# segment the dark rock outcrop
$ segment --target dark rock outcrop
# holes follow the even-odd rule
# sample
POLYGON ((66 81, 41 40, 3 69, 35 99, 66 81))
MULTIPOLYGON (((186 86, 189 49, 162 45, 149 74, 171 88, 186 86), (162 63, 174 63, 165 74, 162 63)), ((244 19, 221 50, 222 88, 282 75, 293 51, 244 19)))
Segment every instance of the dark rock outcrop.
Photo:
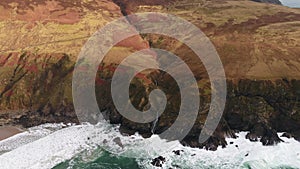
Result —
POLYGON ((151 164, 154 166, 158 167, 162 167, 162 166, 166 161, 166 159, 164 157, 160 156, 152 160, 151 164))
MULTIPOLYGON (((226 137, 235 137, 235 132, 240 131, 250 131, 247 135, 247 139, 254 141, 260 141, 264 145, 273 145, 283 141, 277 136, 277 132, 287 131, 291 133, 299 133, 299 129, 300 121, 299 117, 300 110, 300 106, 297 98, 300 98, 300 91, 298 86, 299 82, 298 80, 290 80, 289 81, 283 80, 272 81, 264 80, 259 81, 247 80, 241 80, 237 83, 228 80, 228 93, 227 102, 223 118, 213 135, 204 143, 200 144, 198 138, 202 128, 206 115, 202 111, 206 110, 207 105, 203 103, 200 109, 202 113, 187 136, 180 142, 187 146, 203 148, 210 150, 217 150, 218 146, 226 147, 227 143, 225 140, 226 137)), ((133 134, 137 131, 144 136, 149 138, 152 134, 153 123, 141 124, 132 122, 118 115, 117 111, 107 111, 107 116, 110 121, 120 121, 122 133, 133 134)), ((178 103, 178 98, 170 101, 170 105, 165 113, 158 119, 154 133, 159 134, 166 130, 177 118, 176 107, 178 103)), ((140 95, 139 98, 146 98, 146 99, 133 99, 133 103, 137 108, 141 109, 144 107, 139 107, 141 100, 147 100, 147 93, 148 92, 142 92, 145 88, 138 90, 132 90, 131 96, 136 96, 140 95)), ((171 80, 167 88, 171 88, 174 94, 172 87, 173 82, 171 80)), ((202 97, 203 102, 209 101, 209 97, 202 97)), ((99 102, 100 106, 106 107, 109 105, 99 102)), ((113 104, 107 109, 114 110, 113 104)), ((105 94, 100 91, 98 91, 99 96, 105 94)), ((139 88, 137 82, 135 87, 139 88)), ((157 84, 160 84, 156 79, 157 84)))
MULTIPOLYGON (((193 12, 193 17, 183 14, 189 20, 204 30, 209 35, 220 54, 228 79, 228 91, 226 107, 221 122, 211 137, 204 143, 200 144, 197 140, 205 122, 210 104, 211 87, 202 64, 184 44, 163 36, 136 36, 119 44, 113 51, 114 58, 109 61, 120 61, 124 53, 129 55, 137 50, 153 47, 161 48, 173 52, 187 62, 195 76, 199 87, 201 102, 199 114, 192 129, 180 143, 189 146, 215 150, 220 146, 224 148, 227 144, 225 137, 235 137, 234 133, 240 131, 251 131, 246 137, 253 141, 260 141, 265 145, 271 145, 282 141, 277 137, 277 132, 289 132, 295 139, 300 140, 300 92, 298 44, 297 38, 298 24, 300 14, 287 8, 274 9, 274 14, 263 13, 265 5, 244 1, 245 6, 232 6, 224 0, 222 9, 219 5, 220 1, 207 1, 207 4, 190 5, 188 1, 166 7, 167 12, 185 10, 193 12), (240 15, 233 16, 234 18, 227 18, 217 14, 229 12, 234 13, 235 8, 239 8, 240 15), (281 35, 281 29, 289 29, 289 34, 281 35), (194 13, 196 5, 200 8, 199 14, 194 13), (260 8, 258 13, 249 12, 249 10, 260 8)), ((23 12, 18 13, 16 19, 20 25, 11 20, 12 24, 18 30, 24 27, 23 22, 29 19, 42 25, 35 29, 41 36, 30 38, 21 34, 16 39, 4 38, 11 45, 1 44, 5 54, 1 53, 0 60, 1 71, 0 96, 0 125, 14 124, 29 127, 48 122, 78 122, 73 108, 71 86, 72 73, 75 63, 67 53, 80 48, 83 43, 75 43, 78 39, 71 41, 65 44, 51 38, 63 36, 60 32, 48 35, 48 30, 44 32, 38 29, 44 26, 43 17, 27 18, 21 17, 22 23, 17 20, 23 12), (22 49, 28 46, 36 46, 41 38, 49 37, 54 44, 39 54, 34 53, 6 53, 15 44, 14 48, 22 49), (15 61, 13 67, 9 61, 15 61), (59 54, 57 50, 65 52, 59 54)), ((133 122, 125 118, 115 109, 110 92, 110 84, 115 64, 109 65, 104 65, 98 74, 100 79, 96 79, 96 93, 99 106, 104 113, 105 118, 114 124, 120 124, 120 131, 124 134, 133 134, 138 131, 143 137, 149 137, 153 134, 160 134, 167 130, 177 118, 180 106, 180 92, 175 80, 163 71, 145 75, 140 79, 135 78, 132 82, 130 88, 130 101, 140 112, 149 109, 149 93, 155 89, 160 89, 166 93, 168 101, 165 111, 155 122, 143 124, 133 122), (144 85, 145 80, 148 84, 144 85)), ((86 8, 101 9, 107 12, 91 12, 90 14, 99 13, 104 22, 96 26, 97 29, 121 14, 120 9, 110 1, 106 3, 93 3, 95 6, 88 6, 89 2, 85 3, 86 8), (98 4, 104 4, 104 6, 96 6, 98 4)), ((147 5, 146 10, 151 10, 151 5, 162 5, 168 2, 159 0, 151 1, 128 0, 124 1, 114 0, 120 7, 124 15, 135 12, 139 5, 147 5)), ((88 27, 86 19, 83 25, 70 26, 70 28, 79 27, 77 31, 88 32, 84 37, 97 30, 88 27)), ((153 165, 160 166, 165 160, 162 156, 153 161, 153 165)), ((38 10, 29 11, 25 16, 39 16, 38 10)), ((278 0, 264 1, 260 1, 280 4, 278 0)), ((171 64, 159 59, 159 64, 171 64)), ((36 25, 28 24, 29 30, 36 25)), ((164 12, 164 7, 155 7, 164 12)), ((10 27, 2 30, 5 32, 12 28, 10 27)), ((58 13, 61 8, 57 5, 54 9, 58 8, 58 13)), ((85 16, 84 12, 77 16, 85 16)), ((79 11, 85 11, 79 6, 79 11)), ((75 31, 70 31, 72 37, 75 31)), ((8 9, 7 14, 13 13, 8 9)), ((56 22, 61 22, 64 17, 56 22)), ((73 6, 70 2, 66 4, 73 6)))
POLYGON ((265 3, 269 3, 281 5, 283 4, 279 1, 281 0, 253 0, 251 1, 258 2, 265 3))
POLYGON ((172 152, 176 155, 182 155, 180 154, 185 151, 182 150, 175 150, 172 152))
POLYGON ((282 134, 281 137, 292 138, 293 137, 292 134, 288 133, 287 134, 286 132, 282 134))
POLYGON ((282 140, 278 137, 277 132, 273 129, 271 129, 263 124, 256 124, 252 129, 245 137, 251 141, 258 141, 262 142, 263 145, 272 145, 276 144, 280 142, 282 142, 282 140))

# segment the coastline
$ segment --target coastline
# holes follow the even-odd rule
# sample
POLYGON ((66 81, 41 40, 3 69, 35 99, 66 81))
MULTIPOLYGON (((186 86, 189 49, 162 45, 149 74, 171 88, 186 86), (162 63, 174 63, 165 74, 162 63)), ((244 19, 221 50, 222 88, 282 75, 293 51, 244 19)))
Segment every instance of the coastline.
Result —
MULTIPOLYGON (((63 169, 67 166, 73 165, 78 166, 96 164, 99 166, 111 167, 108 161, 113 161, 114 165, 132 167, 137 165, 143 168, 153 168, 152 161, 161 155, 165 160, 157 162, 164 168, 170 167, 174 168, 186 166, 192 166, 198 168, 206 168, 227 169, 235 168, 239 167, 244 169, 255 168, 253 169, 268 168, 296 168, 300 165, 299 142, 292 138, 287 138, 282 136, 283 133, 277 133, 280 138, 285 141, 273 146, 264 146, 258 142, 253 142, 245 138, 248 132, 242 132, 236 133, 237 138, 225 138, 230 144, 225 148, 220 147, 215 151, 209 151, 201 149, 182 146, 178 141, 168 142, 154 135, 146 140, 139 135, 127 136, 120 135, 119 126, 115 126, 108 123, 103 123, 99 125, 84 124, 82 125, 72 125, 67 127, 60 124, 46 124, 32 128, 27 132, 15 137, 8 143, 0 142, 0 152, 6 152, 0 156, 0 162, 3 168, 31 168, 34 163, 36 168, 48 168, 63 169), (31 140, 34 135, 38 135, 38 139, 31 140), (54 132, 48 132, 49 128, 55 129, 54 132), (100 137, 97 133, 106 133, 100 137), (86 161, 86 157, 91 157, 90 160, 86 161), (129 159, 133 163, 127 163, 129 159), (40 137, 42 132, 43 137, 40 137), (55 155, 55 160, 52 159, 55 155)), ((140 167, 135 168, 140 169, 140 167)))
POLYGON ((4 127, 0 127, 0 141, 4 140, 15 135, 23 132, 23 130, 17 127, 13 126, 2 126, 4 127))

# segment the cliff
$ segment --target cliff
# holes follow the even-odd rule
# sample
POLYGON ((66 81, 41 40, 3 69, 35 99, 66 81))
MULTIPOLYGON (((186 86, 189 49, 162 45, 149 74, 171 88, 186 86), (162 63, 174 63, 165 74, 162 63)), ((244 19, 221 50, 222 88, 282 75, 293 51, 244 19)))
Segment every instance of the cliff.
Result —
MULTIPOLYGON (((17 1, 0 1, 1 14, 0 21, 1 28, 0 57, 0 76, 1 80, 0 85, 0 125, 11 124, 21 125, 28 127, 48 122, 79 122, 74 112, 72 93, 72 73, 79 53, 82 47, 90 36, 109 22, 122 16, 119 6, 111 1, 103 1, 99 0, 95 1, 49 1, 45 0, 26 2, 15 0, 17 1)), ((106 64, 116 63, 115 61, 120 59, 120 54, 128 55, 134 51, 149 47, 148 43, 139 36, 135 36, 113 48, 105 61, 106 64), (129 42, 134 40, 134 44, 129 42)))
MULTIPOLYGON (((98 72, 104 83, 98 83, 96 91, 100 108, 107 111, 106 117, 113 123, 121 124, 121 132, 131 134, 137 131, 145 137, 165 131, 176 118, 180 102, 179 98, 180 94, 174 80, 162 72, 153 72, 144 77, 152 81, 145 87, 140 80, 134 81, 135 89, 131 91, 131 101, 138 109, 143 110, 148 106, 148 94, 152 89, 161 88, 169 97, 169 103, 165 111, 156 123, 140 124, 134 123, 121 116, 111 103, 110 88, 110 81, 116 62, 138 50, 153 47, 165 49, 177 55, 187 63, 195 74, 202 100, 199 115, 192 130, 181 143, 196 147, 204 147, 214 151, 218 145, 226 146, 225 136, 234 137, 234 131, 249 131, 248 138, 253 141, 260 141, 266 145, 274 144, 280 141, 275 132, 287 132, 300 141, 300 104, 298 100, 300 96, 300 62, 299 58, 300 48, 300 10, 272 4, 258 3, 246 0, 224 1, 189 0, 172 2, 159 0, 151 1, 142 1, 134 0, 122 1, 98 0, 86 1, 38 0, 29 2, 15 1, 0 1, 0 74, 0 121, 1 125, 12 124, 28 127, 47 122, 78 122, 74 110, 72 100, 72 73, 77 56, 82 46, 92 34, 107 23, 125 14, 149 11, 164 12, 176 15, 190 21, 204 31, 216 47, 224 66, 227 79, 228 93, 226 107, 222 120, 214 135, 204 144, 198 144, 198 137, 206 117, 210 103, 211 88, 205 69, 201 62, 193 59, 197 57, 189 48, 180 42, 168 37, 159 35, 146 35, 136 36, 126 40, 114 47, 106 57, 103 65, 106 71, 102 69, 98 72)), ((162 60, 158 60, 158 64, 167 64, 162 60)))

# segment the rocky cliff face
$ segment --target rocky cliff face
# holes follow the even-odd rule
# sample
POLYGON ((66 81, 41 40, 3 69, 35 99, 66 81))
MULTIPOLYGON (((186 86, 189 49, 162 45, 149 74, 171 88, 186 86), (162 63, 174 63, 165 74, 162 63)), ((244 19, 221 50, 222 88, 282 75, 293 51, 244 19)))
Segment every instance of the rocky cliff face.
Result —
POLYGON ((0 107, 1 125, 8 124, 20 124, 27 127, 47 122, 77 122, 72 102, 72 73, 77 56, 86 40, 98 29, 115 18, 122 16, 119 7, 111 1, 91 1, 87 2, 79 1, 54 1, 40 0, 27 2, 16 0, 14 1, 1 1, 0 4, 0 27, 1 31, 0 52, 0 70, 1 74, 0 89, 0 107))
MULTIPOLYGON (((81 1, 50 1, 44 0, 28 2, 17 1, 0 1, 1 14, 0 23, 1 27, 0 58, 0 125, 11 124, 21 125, 28 127, 48 122, 79 122, 74 112, 72 93, 72 74, 77 57, 83 45, 92 34, 109 22, 122 16, 119 6, 111 1, 102 1, 98 0, 85 2, 81 1)), ((136 50, 140 50, 145 48, 149 48, 149 44, 139 36, 135 36, 119 44, 111 50, 104 62, 108 65, 120 61, 121 55, 128 55, 136 50)))
POLYGON ((1 86, 0 101, 1 109, 1 123, 21 124, 25 127, 27 127, 42 123, 64 121, 69 122, 76 121, 76 117, 72 109, 71 90, 71 77, 74 65, 69 56, 65 54, 45 54, 23 53, 20 54, 16 53, 10 53, 8 56, 2 55, 1 58, 3 58, 1 68, 1 80, 2 78, 1 86))
MULTIPOLYGON (((245 1, 228 1, 218 5, 213 1, 200 3, 196 6, 192 1, 175 4, 161 5, 147 3, 143 7, 134 3, 123 6, 123 10, 130 13, 148 11, 166 12, 181 16, 199 26, 210 38, 215 45, 224 65, 227 78, 228 92, 226 107, 222 121, 213 136, 205 144, 199 144, 198 139, 208 111, 210 98, 210 85, 207 79, 207 75, 201 62, 197 62, 196 57, 190 49, 174 39, 160 35, 144 35, 152 47, 165 49, 174 53, 185 61, 196 75, 199 84, 202 102, 199 116, 192 130, 182 143, 190 146, 201 147, 214 151, 218 145, 226 146, 225 137, 235 137, 234 131, 250 131, 246 137, 252 141, 260 141, 265 145, 272 145, 281 141, 277 136, 277 132, 288 132, 299 140, 299 104, 298 100, 299 94, 298 86, 300 73, 297 67, 299 63, 297 51, 299 51, 298 38, 293 38, 299 31, 297 25, 300 20, 299 10, 293 10, 280 6, 270 6, 266 4, 258 4, 245 1), (268 14, 263 14, 259 9, 271 8, 268 14), (284 24, 293 25, 293 30, 288 31, 284 24), (238 11, 240 15, 222 18, 238 11), (249 11, 254 12, 257 18, 252 18, 254 13, 248 14, 249 11), (192 17, 187 15, 193 13, 192 17), (248 9, 243 8, 248 5, 248 9)), ((134 123, 122 117, 108 101, 98 100, 100 107, 107 108, 107 118, 114 123, 121 123, 122 132, 131 134, 137 131, 146 137, 153 133, 160 134, 172 125, 178 116, 180 102, 179 98, 180 94, 175 82, 162 72, 157 75, 151 75, 155 84, 150 85, 147 90, 142 87, 131 91, 132 103, 141 110, 148 106, 147 97, 148 93, 139 91, 150 91, 156 88, 162 89, 166 93, 170 103, 166 110, 156 123, 140 124, 134 123)), ((111 97, 109 93, 98 92, 99 96, 111 97)), ((157 60, 161 64, 169 64, 161 60, 157 60)))
MULTIPOLYGON (((78 122, 73 108, 71 87, 72 73, 76 59, 81 47, 89 36, 108 22, 125 14, 148 11, 165 12, 173 14, 186 19, 200 28, 211 40, 216 47, 224 66, 227 78, 228 94, 225 112, 220 124, 212 137, 204 144, 198 144, 198 137, 206 118, 210 102, 211 89, 207 74, 201 62, 195 60, 196 56, 187 46, 171 38, 159 35, 146 35, 136 36, 123 41, 113 48, 106 57, 98 72, 100 79, 95 79, 99 107, 106 112, 105 116, 112 123, 121 124, 121 132, 131 134, 137 131, 145 137, 165 131, 175 120, 178 114, 180 102, 179 98, 180 94, 177 84, 169 75, 162 72, 152 72, 134 80, 130 93, 132 103, 140 110, 146 110, 148 105, 148 94, 152 89, 159 88, 167 93, 169 103, 165 111, 156 123, 140 124, 131 122, 119 114, 112 103, 110 92, 110 82, 115 66, 123 58, 138 50, 153 47, 165 49, 172 52, 181 58, 189 65, 197 80, 201 99, 200 113, 192 130, 182 143, 195 147, 204 147, 214 151, 218 145, 226 146, 225 137, 234 137, 234 131, 249 131, 248 138, 253 141, 260 141, 267 146, 281 141, 275 134, 280 131, 289 133, 299 140, 300 136, 300 101, 300 62, 299 58, 300 48, 300 10, 280 6, 248 1, 197 1, 191 0, 170 2, 158 0, 154 1, 116 1, 104 0, 82 1, 49 1, 43 0, 28 3, 17 1, 0 1, 0 34, 1 38, 0 45, 0 121, 1 125, 12 124, 22 125, 26 127, 32 126, 47 122, 78 122)), ((168 64, 161 60, 156 60, 160 64, 168 64)))

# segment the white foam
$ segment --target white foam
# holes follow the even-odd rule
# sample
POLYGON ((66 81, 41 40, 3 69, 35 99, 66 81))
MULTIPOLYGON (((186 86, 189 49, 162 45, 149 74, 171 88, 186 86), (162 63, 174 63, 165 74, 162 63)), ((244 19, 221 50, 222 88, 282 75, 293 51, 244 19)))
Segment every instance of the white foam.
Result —
MULTIPOLYGON (((61 123, 59 124, 45 124, 38 126, 30 128, 28 130, 13 136, 1 141, 0 142, 0 154, 4 153, 5 152, 10 151, 16 148, 34 141, 46 136, 50 134, 55 131, 67 126, 66 124, 61 123)), ((71 125, 73 124, 68 124, 71 125)))
MULTIPOLYGON (((111 140, 118 138, 127 138, 121 141, 123 145, 131 145, 133 141, 137 142, 143 140, 141 136, 135 135, 129 137, 123 137, 118 131, 117 127, 112 127, 104 122, 103 125, 98 125, 96 126, 87 124, 85 125, 71 126, 57 131, 44 137, 27 144, 19 146, 19 147, 9 152, 2 154, 0 158, 1 169, 30 169, 51 168, 60 163, 71 158, 84 150, 91 149, 95 149, 99 145, 106 147, 109 151, 121 153, 127 149, 123 148, 117 143, 111 140)), ((9 140, 5 140, 5 142, 9 142, 15 139, 13 137, 9 140)), ((20 134, 15 136, 15 138, 24 137, 20 134)), ((47 134, 43 132, 41 133, 47 134)))
MULTIPOLYGON (((58 130, 53 133, 49 133, 45 132, 47 136, 21 146, 0 156, 1 169, 22 168, 26 169, 45 168, 51 168, 60 163, 72 158, 81 152, 87 149, 93 151, 99 146, 111 152, 129 157, 137 158, 139 164, 145 168, 154 168, 150 163, 153 158, 161 155, 165 157, 167 161, 163 167, 166 168, 177 166, 184 168, 209 168, 209 167, 226 169, 239 168, 243 168, 245 163, 253 169, 267 168, 272 168, 282 166, 288 166, 296 168, 300 165, 300 143, 293 139, 281 138, 286 141, 275 146, 264 146, 259 142, 251 142, 245 138, 246 133, 242 132, 238 134, 239 138, 235 139, 227 139, 227 143, 234 142, 223 149, 220 146, 217 151, 208 151, 201 149, 185 147, 180 145, 178 141, 168 142, 159 138, 158 136, 153 136, 147 140, 138 135, 128 136, 122 136, 118 130, 118 126, 113 127, 105 122, 96 126, 87 124, 85 125, 72 126, 58 130), (183 150, 180 156, 174 154, 171 150, 183 150), (113 141, 116 138, 120 138, 121 142, 113 141)), ((45 130, 45 126, 40 128, 40 131, 45 130)), ((15 136, 16 139, 22 134, 15 136)))
MULTIPOLYGON (((259 142, 252 142, 246 139, 245 140, 246 132, 242 132, 237 134, 240 137, 236 139, 228 138, 227 140, 229 145, 225 148, 219 147, 217 151, 209 151, 201 149, 186 147, 179 145, 173 150, 183 150, 180 156, 176 155, 173 153, 165 154, 167 161, 163 168, 167 168, 173 166, 179 166, 182 168, 217 168, 224 169, 241 168, 264 169, 279 168, 277 167, 287 166, 297 168, 300 166, 300 143, 293 139, 289 139, 281 137, 285 142, 280 143, 275 146, 264 146, 259 142), (234 144, 229 144, 231 141, 234 144)), ((141 160, 139 163, 147 168, 152 168, 150 164, 150 160, 141 160)), ((161 146, 164 147, 163 143, 161 146)), ((279 132, 279 137, 281 134, 279 132)))
POLYGON ((18 168, 50 168, 63 161, 72 157, 75 153, 79 152, 81 146, 85 145, 84 142, 85 141, 83 137, 87 135, 85 131, 81 126, 75 126, 77 127, 72 127, 65 129, 60 130, 56 132, 45 137, 17 148, 14 150, 4 154, 0 158, 1 168, 5 169, 18 168))

